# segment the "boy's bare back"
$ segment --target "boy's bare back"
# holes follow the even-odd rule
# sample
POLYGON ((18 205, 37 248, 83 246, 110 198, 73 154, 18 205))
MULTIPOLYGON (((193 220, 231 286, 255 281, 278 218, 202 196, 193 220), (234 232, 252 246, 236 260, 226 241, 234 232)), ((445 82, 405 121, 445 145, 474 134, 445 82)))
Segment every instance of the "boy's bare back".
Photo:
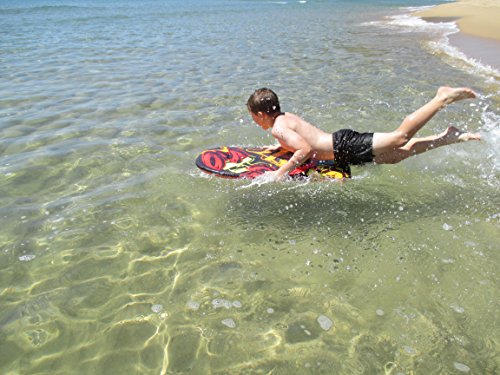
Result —
POLYGON ((310 152, 317 158, 323 160, 332 160, 334 156, 333 151, 332 134, 327 133, 309 123, 296 115, 286 112, 277 117, 272 128, 272 134, 285 149, 294 152, 299 149, 310 148, 310 152))

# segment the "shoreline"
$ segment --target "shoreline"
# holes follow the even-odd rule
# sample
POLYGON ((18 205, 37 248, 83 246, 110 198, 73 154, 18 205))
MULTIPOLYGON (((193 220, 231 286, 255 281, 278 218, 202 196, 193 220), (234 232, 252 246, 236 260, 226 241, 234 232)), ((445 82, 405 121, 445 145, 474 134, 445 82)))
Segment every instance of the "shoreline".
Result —
POLYGON ((451 44, 458 48, 466 55, 478 61, 495 69, 500 70, 500 21, 500 1, 490 0, 459 0, 455 2, 438 5, 428 9, 413 14, 427 22, 437 23, 444 22, 455 22, 459 28, 459 32, 448 36, 451 44))

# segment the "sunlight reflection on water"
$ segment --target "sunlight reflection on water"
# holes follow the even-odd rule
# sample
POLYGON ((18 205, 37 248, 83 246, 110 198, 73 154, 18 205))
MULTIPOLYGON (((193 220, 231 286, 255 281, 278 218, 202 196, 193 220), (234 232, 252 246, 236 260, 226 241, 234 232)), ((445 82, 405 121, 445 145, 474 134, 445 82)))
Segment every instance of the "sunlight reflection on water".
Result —
POLYGON ((71 372, 77 362, 81 373, 342 373, 398 373, 493 372, 497 368, 498 334, 492 331, 498 309, 498 141, 498 84, 454 68, 420 48, 424 33, 398 33, 368 22, 399 10, 375 4, 236 2, 214 0, 206 4, 187 2, 137 4, 126 1, 111 4, 89 1, 70 6, 7 3, 1 5, 5 31, 2 46, 0 172, 1 264, 0 367, 6 373, 71 372), (315 181, 256 184, 201 175, 193 163, 200 150, 225 144, 262 145, 273 143, 271 137, 251 124, 244 103, 254 88, 268 84, 279 92, 283 107, 330 131, 347 126, 363 131, 388 130, 431 97, 444 77, 449 85, 471 85, 483 95, 478 101, 447 107, 422 132, 429 135, 451 125, 483 133, 484 141, 437 150, 394 166, 353 167, 354 178, 345 182, 315 181))

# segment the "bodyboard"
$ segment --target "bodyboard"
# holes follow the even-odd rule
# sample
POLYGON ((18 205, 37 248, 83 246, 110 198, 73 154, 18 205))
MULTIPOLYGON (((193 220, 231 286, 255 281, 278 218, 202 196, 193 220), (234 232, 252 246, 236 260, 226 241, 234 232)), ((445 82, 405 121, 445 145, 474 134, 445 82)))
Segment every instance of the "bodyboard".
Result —
MULTIPOLYGON (((263 174, 268 171, 274 171, 278 169, 288 161, 294 154, 281 148, 274 151, 268 150, 264 148, 224 146, 203 151, 197 156, 196 163, 197 167, 206 173, 213 174, 220 177, 233 178, 242 178, 253 179, 263 174)), ((350 168, 346 165, 342 166, 332 160, 327 161, 314 159, 310 159, 293 170, 288 174, 293 178, 301 178, 309 176, 312 173, 316 173, 321 176, 333 179, 351 178, 351 173, 350 168)))

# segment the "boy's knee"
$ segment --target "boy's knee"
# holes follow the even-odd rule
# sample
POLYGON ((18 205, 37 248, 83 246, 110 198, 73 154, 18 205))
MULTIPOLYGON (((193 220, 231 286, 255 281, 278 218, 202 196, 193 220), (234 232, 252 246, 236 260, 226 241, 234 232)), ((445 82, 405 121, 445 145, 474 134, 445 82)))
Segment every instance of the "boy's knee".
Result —
POLYGON ((406 133, 399 131, 395 131, 393 134, 393 143, 394 147, 398 147, 396 148, 402 147, 407 144, 410 139, 410 138, 407 133, 406 133))

